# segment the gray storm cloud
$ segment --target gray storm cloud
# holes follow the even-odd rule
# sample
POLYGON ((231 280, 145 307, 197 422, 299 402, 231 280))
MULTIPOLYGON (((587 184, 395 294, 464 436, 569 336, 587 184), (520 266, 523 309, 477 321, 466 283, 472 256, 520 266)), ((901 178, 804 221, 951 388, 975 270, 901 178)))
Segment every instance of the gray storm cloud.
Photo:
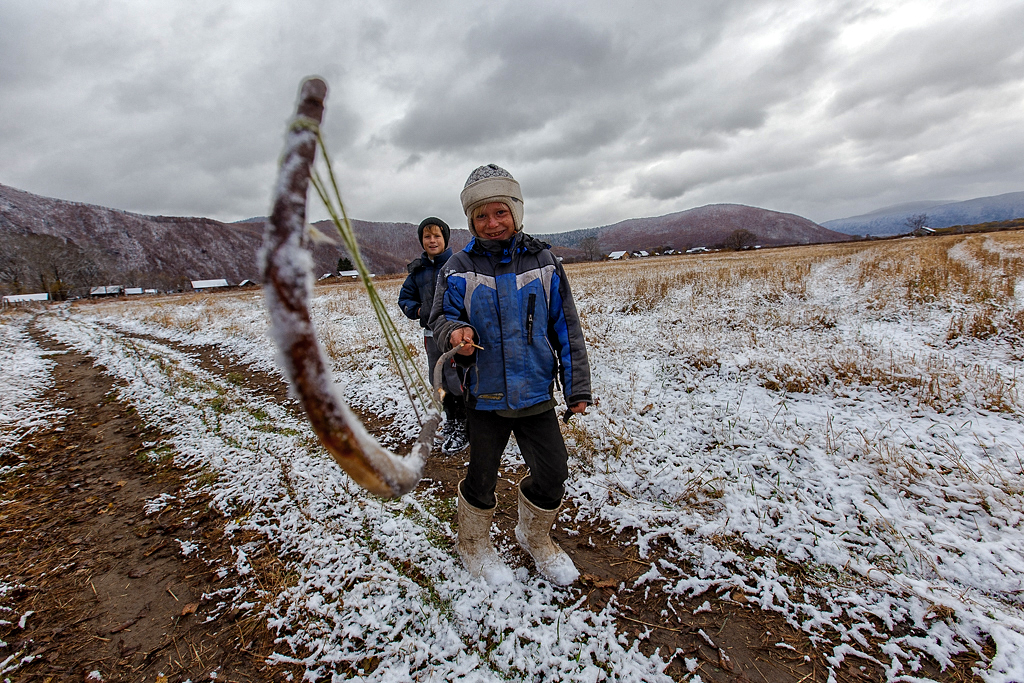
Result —
POLYGON ((231 221, 265 213, 287 116, 303 75, 322 74, 331 86, 324 129, 351 213, 363 219, 417 222, 432 213, 460 223, 459 189, 472 167, 493 161, 509 168, 524 185, 528 225, 537 232, 582 228, 721 202, 745 203, 826 220, 909 200, 966 198, 1022 189, 1024 140, 1019 113, 1024 103, 1024 4, 1001 2, 770 2, 627 3, 453 2, 441 6, 398 0, 375 3, 256 0, 243 4, 208 6, 177 0, 150 6, 123 0, 44 1, 0 4, 0 183, 42 194, 154 214, 203 215, 231 221))

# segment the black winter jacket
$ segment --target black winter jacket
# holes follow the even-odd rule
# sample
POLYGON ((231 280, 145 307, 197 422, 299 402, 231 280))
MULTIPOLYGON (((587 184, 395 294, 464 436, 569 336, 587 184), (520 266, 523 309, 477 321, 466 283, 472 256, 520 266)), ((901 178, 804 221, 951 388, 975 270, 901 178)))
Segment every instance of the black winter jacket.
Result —
POLYGON ((414 320, 418 319, 421 327, 429 329, 428 325, 438 272, 452 255, 452 250, 448 248, 432 260, 424 253, 418 258, 408 264, 407 269, 409 273, 401 289, 399 296, 399 306, 407 317, 414 320))

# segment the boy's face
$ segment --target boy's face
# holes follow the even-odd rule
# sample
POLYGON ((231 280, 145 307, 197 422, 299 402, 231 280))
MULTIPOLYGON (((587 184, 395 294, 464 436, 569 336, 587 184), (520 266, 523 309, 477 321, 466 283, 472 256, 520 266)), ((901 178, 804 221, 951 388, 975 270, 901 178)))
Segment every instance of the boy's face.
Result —
POLYGON ((512 237, 516 231, 513 215, 506 204, 501 202, 491 202, 475 209, 472 216, 474 228, 481 238, 489 240, 506 240, 512 237))
POLYGON ((440 227, 433 225, 429 225, 424 227, 422 235, 422 244, 424 249, 428 256, 433 257, 442 253, 445 248, 443 234, 440 227))

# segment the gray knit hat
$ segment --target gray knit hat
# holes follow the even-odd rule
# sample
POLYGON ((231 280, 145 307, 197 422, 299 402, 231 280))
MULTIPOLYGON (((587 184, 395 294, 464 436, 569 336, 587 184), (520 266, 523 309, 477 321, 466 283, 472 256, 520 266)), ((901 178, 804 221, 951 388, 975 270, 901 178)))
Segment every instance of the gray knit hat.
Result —
POLYGON ((523 201, 520 186, 508 171, 494 164, 477 167, 469 176, 461 194, 461 201, 468 220, 470 233, 477 236, 473 223, 472 214, 476 209, 485 204, 493 202, 500 202, 506 204, 512 214, 516 231, 521 230, 523 217, 523 201))

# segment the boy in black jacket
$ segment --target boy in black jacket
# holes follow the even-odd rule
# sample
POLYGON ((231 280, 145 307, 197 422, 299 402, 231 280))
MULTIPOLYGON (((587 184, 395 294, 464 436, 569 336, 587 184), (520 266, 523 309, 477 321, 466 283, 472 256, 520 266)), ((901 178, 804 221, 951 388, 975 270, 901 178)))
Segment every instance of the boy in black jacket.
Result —
MULTIPOLYGON (((437 276, 441 268, 453 254, 448 245, 450 237, 450 228, 442 219, 430 216, 421 222, 418 228, 418 237, 424 251, 420 257, 407 265, 409 274, 400 291, 399 305, 408 318, 419 321, 424 331, 424 345, 427 357, 428 379, 432 384, 434 368, 441 354, 427 324, 431 311, 437 276)), ((444 370, 443 385, 446 393, 444 401, 446 420, 442 433, 444 437, 442 451, 447 454, 455 454, 465 449, 468 444, 465 408, 460 379, 453 365, 450 361, 444 370)))

